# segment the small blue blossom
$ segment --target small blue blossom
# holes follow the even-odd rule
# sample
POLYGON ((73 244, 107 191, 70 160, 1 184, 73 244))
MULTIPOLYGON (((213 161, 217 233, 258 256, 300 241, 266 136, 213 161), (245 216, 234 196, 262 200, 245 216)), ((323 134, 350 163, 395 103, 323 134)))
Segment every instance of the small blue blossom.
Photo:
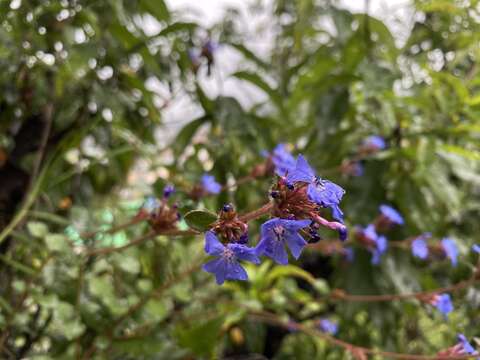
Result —
POLYGON ((152 196, 148 196, 150 197, 147 197, 143 205, 142 204, 142 209, 149 214, 151 214, 155 212, 160 206, 160 202, 154 197, 152 196))
POLYGON ((476 350, 473 347, 469 342, 465 336, 464 334, 458 334, 457 337, 458 340, 461 344, 463 348, 463 351, 468 354, 477 354, 476 350))
POLYGON ((343 221, 343 213, 339 206, 343 196, 345 194, 345 190, 333 182, 316 177, 315 173, 306 160, 302 155, 299 155, 296 162, 295 169, 288 174, 286 179, 287 183, 293 184, 296 182, 304 182, 308 183, 307 194, 311 201, 323 207, 331 208, 333 218, 339 221, 343 221))
POLYGON ((163 194, 164 198, 169 198, 175 191, 175 187, 173 185, 169 184, 170 185, 166 185, 163 190, 163 194))
POLYGON ((225 246, 220 242, 215 234, 211 231, 207 231, 205 235, 205 251, 208 255, 217 256, 218 258, 210 261, 203 265, 204 270, 215 275, 217 284, 223 284, 225 280, 247 280, 248 276, 243 267, 239 264, 239 260, 249 261, 255 264, 259 264, 260 260, 256 254, 254 249, 240 244, 230 243, 225 246))
POLYGON ((314 170, 310 166, 305 158, 300 154, 297 159, 294 170, 289 173, 286 178, 286 181, 291 184, 298 182, 302 182, 311 183, 315 181, 316 177, 314 170))
POLYGON ((429 251, 426 240, 426 238, 430 236, 426 234, 423 235, 418 237, 412 241, 411 246, 412 253, 414 256, 424 260, 428 257, 429 251))
POLYGON ((264 255, 269 257, 278 263, 284 265, 288 264, 288 255, 285 248, 285 244, 288 246, 294 258, 298 259, 304 247, 307 243, 299 233, 298 235, 299 230, 310 225, 311 221, 309 220, 289 220, 277 218, 273 218, 265 222, 261 227, 261 237, 256 249, 258 255, 264 255))
POLYGON ((292 154, 288 150, 286 144, 278 144, 274 149, 272 155, 272 161, 275 167, 276 174, 280 176, 284 176, 295 169, 295 165, 296 161, 292 154))
POLYGON ((403 225, 404 224, 404 220, 402 216, 401 216, 399 212, 390 206, 384 204, 379 207, 379 209, 382 215, 388 219, 391 223, 399 225, 403 225))
POLYGON ((345 247, 343 253, 345 257, 345 259, 349 262, 353 262, 355 254, 354 251, 354 249, 350 247, 345 247))
POLYGON ((376 135, 373 135, 368 137, 364 140, 363 144, 365 147, 372 148, 378 150, 382 150, 386 148, 386 143, 384 138, 380 136, 376 135))
POLYGON ((212 194, 219 194, 222 188, 221 184, 217 183, 213 175, 204 174, 201 179, 201 184, 204 189, 209 193, 212 194))
POLYGON ((372 242, 374 246, 369 250, 372 252, 372 256, 371 263, 375 265, 379 264, 382 256, 386 251, 388 247, 387 240, 385 236, 377 235, 374 224, 369 224, 365 229, 361 230, 363 236, 372 242))
POLYGON ((458 251, 456 243, 452 239, 448 238, 445 238, 441 240, 441 245, 444 251, 446 256, 450 259, 452 266, 456 266, 458 262, 458 251))
POLYGON ((338 325, 330 320, 326 319, 321 319, 318 324, 320 330, 331 335, 335 335, 338 331, 338 325))
POLYGON ((363 176, 364 172, 364 167, 362 163, 357 161, 352 166, 351 174, 356 177, 358 177, 363 176))
POLYGON ((472 250, 475 252, 480 254, 480 245, 475 244, 473 245, 472 246, 472 250))
POLYGON ((447 318, 448 314, 454 310, 453 304, 452 304, 450 295, 448 294, 441 294, 437 296, 435 303, 435 307, 447 318))

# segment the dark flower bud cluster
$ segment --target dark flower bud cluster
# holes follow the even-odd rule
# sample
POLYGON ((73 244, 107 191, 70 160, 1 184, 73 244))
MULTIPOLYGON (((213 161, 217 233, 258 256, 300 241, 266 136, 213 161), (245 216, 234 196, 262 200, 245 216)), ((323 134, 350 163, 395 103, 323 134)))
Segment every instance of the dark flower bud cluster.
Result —
POLYGON ((234 208, 232 204, 225 204, 222 208, 219 214, 216 222, 212 226, 211 230, 221 237, 225 242, 233 242, 237 243, 244 244, 248 243, 248 225, 244 222, 239 219, 237 213, 234 208))
POLYGON ((211 39, 207 39, 203 44, 199 50, 194 48, 189 49, 188 54, 191 64, 192 71, 196 74, 201 66, 202 64, 202 58, 206 60, 207 64, 207 75, 210 76, 211 74, 211 69, 214 64, 215 60, 214 56, 215 52, 218 48, 218 44, 211 39))
POLYGON ((136 216, 137 219, 143 219, 147 220, 153 229, 157 232, 174 229, 176 228, 176 224, 180 217, 180 214, 177 209, 177 203, 169 204, 169 200, 175 191, 174 187, 171 185, 167 185, 163 191, 163 198, 160 200, 154 197, 148 197, 140 209, 136 216))

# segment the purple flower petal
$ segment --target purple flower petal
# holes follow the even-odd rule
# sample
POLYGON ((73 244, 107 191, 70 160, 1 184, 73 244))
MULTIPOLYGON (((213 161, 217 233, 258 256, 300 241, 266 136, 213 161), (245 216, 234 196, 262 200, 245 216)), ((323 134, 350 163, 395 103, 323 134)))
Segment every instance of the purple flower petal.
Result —
POLYGON ((307 244, 307 242, 297 233, 290 233, 288 237, 286 239, 287 244, 291 252, 292 256, 296 259, 298 259, 303 249, 307 244))
POLYGON ((217 284, 221 285, 222 284, 224 283, 226 276, 226 261, 222 258, 218 258, 208 262, 202 266, 203 270, 207 272, 212 273, 215 275, 217 284))
POLYGON ((424 238, 424 237, 421 236, 412 241, 411 246, 412 254, 416 257, 420 258, 421 259, 426 259, 428 256, 429 252, 427 244, 424 238))
POLYGON ((205 245, 204 249, 205 251, 208 255, 221 256, 225 250, 225 246, 220 242, 214 232, 208 230, 205 234, 205 245))
POLYGON ((404 220, 400 213, 392 207, 384 204, 379 208, 382 215, 384 216, 391 222, 398 225, 402 225, 404 224, 404 220))
POLYGON ((284 176, 289 173, 295 170, 296 161, 292 154, 287 150, 286 144, 278 144, 273 151, 272 156, 272 161, 275 166, 275 170, 276 174, 280 176, 284 176))
POLYGON ((445 238, 441 240, 441 245, 444 251, 446 256, 450 259, 452 266, 456 266, 458 262, 458 250, 456 244, 452 239, 448 238, 445 238))
POLYGON ((201 184, 204 189, 209 193, 213 194, 217 194, 221 192, 222 186, 215 180, 214 176, 206 174, 204 174, 201 179, 201 184))
POLYGON ((248 247, 244 245, 232 243, 233 244, 228 244, 227 247, 232 250, 235 255, 238 259, 251 262, 255 264, 259 264, 260 260, 257 255, 255 249, 248 247))
POLYGON ((309 183, 315 180, 315 174, 313 170, 310 166, 305 158, 300 154, 297 159, 295 169, 287 175, 286 181, 292 184, 296 182, 304 182, 309 183))
POLYGON ((277 218, 273 218, 265 222, 261 227, 261 238, 256 248, 257 254, 268 256, 278 263, 284 265, 288 263, 288 256, 285 248, 286 244, 290 249, 294 257, 298 258, 303 248, 307 243, 298 233, 299 230, 310 225, 312 221, 308 220, 289 220, 277 218))

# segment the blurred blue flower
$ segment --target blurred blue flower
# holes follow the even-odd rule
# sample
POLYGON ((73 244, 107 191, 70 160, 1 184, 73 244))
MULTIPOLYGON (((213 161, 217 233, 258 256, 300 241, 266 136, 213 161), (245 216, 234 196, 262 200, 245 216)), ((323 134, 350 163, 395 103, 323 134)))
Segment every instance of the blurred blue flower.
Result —
POLYGON ((373 135, 366 138, 363 143, 363 146, 377 150, 382 150, 386 148, 386 144, 385 139, 381 136, 377 135, 373 135))
POLYGON ((472 246, 472 250, 475 252, 480 254, 480 245, 475 244, 473 245, 472 246))
POLYGON ((222 188, 221 184, 217 183, 213 175, 204 174, 201 179, 201 184, 204 189, 209 193, 214 194, 219 194, 222 188))
POLYGON ((457 337, 458 340, 462 346, 463 347, 463 351, 468 354, 477 354, 476 350, 473 347, 469 342, 465 336, 464 334, 458 334, 457 337))
POLYGON ((445 238, 441 240, 441 245, 444 251, 446 256, 450 259, 452 266, 456 266, 458 262, 458 251, 456 243, 452 239, 448 238, 445 238))
POLYGON ((425 234, 418 237, 412 241, 411 246, 412 253, 414 256, 424 260, 428 257, 429 251, 426 240, 429 236, 429 234, 425 234))
POLYGON ((333 218, 339 221, 343 221, 343 213, 339 207, 339 204, 345 192, 345 190, 331 181, 321 179, 315 176, 315 173, 306 160, 302 155, 299 155, 296 162, 295 169, 288 174, 286 180, 289 183, 293 184, 297 182, 304 182, 308 183, 307 194, 310 200, 323 207, 331 208, 333 218))
POLYGON ((256 254, 254 249, 240 244, 230 243, 225 246, 220 242, 215 234, 211 231, 207 231, 205 235, 205 251, 208 255, 217 256, 218 258, 210 261, 203 265, 203 270, 215 274, 217 284, 223 284, 225 280, 247 280, 248 276, 243 267, 239 264, 238 260, 248 261, 256 264, 260 264, 260 260, 256 254))
POLYGON ((321 319, 318 324, 318 326, 320 329, 322 331, 329 334, 334 335, 338 332, 338 325, 330 320, 326 319, 321 319))
POLYGON ((288 150, 286 144, 278 144, 274 149, 272 155, 272 162, 274 163, 275 169, 276 174, 280 176, 285 176, 287 172, 289 173, 295 169, 295 165, 296 161, 292 154, 288 150))
POLYGON ((163 194, 164 198, 169 198, 175 191, 175 187, 173 185, 169 184, 165 186, 163 190, 163 194))
POLYGON ((155 197, 151 196, 148 196, 142 206, 142 209, 148 213, 148 214, 152 214, 154 212, 160 207, 160 203, 155 197))
POLYGON ((350 247, 345 247, 343 253, 345 257, 345 258, 348 262, 352 262, 354 260, 355 252, 354 254, 354 249, 350 247))
POLYGON ((391 223, 399 225, 403 225, 404 224, 404 220, 400 213, 392 207, 384 204, 379 207, 380 212, 383 216, 388 219, 391 223))
POLYGON ((314 170, 310 166, 305 158, 300 154, 297 159, 295 164, 295 168, 287 175, 286 180, 288 183, 293 184, 297 182, 301 182, 310 183, 314 182, 316 180, 316 176, 314 170))
POLYGON ((266 221, 261 227, 261 237, 256 249, 257 255, 264 255, 269 257, 278 263, 284 265, 288 264, 288 255, 285 248, 285 244, 288 246, 294 258, 298 259, 304 247, 307 243, 298 232, 311 224, 311 220, 289 220, 277 218, 266 221))
POLYGON ((450 295, 448 294, 441 294, 436 297, 435 304, 436 308, 447 318, 448 314, 454 310, 453 304, 452 304, 450 295))
POLYGON ((369 224, 366 228, 361 230, 362 235, 373 243, 373 248, 370 248, 372 255, 371 263, 375 265, 379 264, 382 255, 387 251, 388 245, 386 237, 377 234, 375 228, 374 224, 369 224))
POLYGON ((364 167, 362 163, 357 161, 358 162, 356 162, 352 164, 352 168, 351 172, 353 176, 358 177, 363 176, 364 172, 364 167))

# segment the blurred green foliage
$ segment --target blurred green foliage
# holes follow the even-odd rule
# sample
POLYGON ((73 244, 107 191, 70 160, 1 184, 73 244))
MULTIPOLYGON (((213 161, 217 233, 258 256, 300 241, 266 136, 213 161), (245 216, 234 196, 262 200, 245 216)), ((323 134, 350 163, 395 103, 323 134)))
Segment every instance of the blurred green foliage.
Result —
MULTIPOLYGON (((480 292, 474 288, 454 296, 455 310, 447 320, 416 300, 382 303, 353 303, 322 300, 334 287, 358 294, 404 293, 440 287, 469 277, 475 260, 469 246, 479 241, 480 179, 480 75, 478 69, 480 30, 480 6, 478 1, 417 0, 409 6, 414 20, 410 35, 400 42, 383 22, 367 14, 354 14, 327 0, 274 1, 269 18, 273 30, 272 48, 265 54, 255 54, 242 30, 243 22, 233 9, 220 22, 208 30, 169 11, 163 0, 97 1, 0 1, 0 230, 0 355, 7 359, 149 359, 244 358, 348 359, 351 355, 315 337, 263 324, 249 317, 247 309, 265 310, 304 321, 326 316, 339 322, 339 338, 358 345, 400 352, 432 354, 455 343, 455 334, 478 336, 480 292), (216 212, 226 202, 233 202, 240 212, 252 211, 266 202, 271 179, 257 179, 196 202, 185 194, 207 170, 223 185, 248 175, 254 166, 264 161, 259 152, 272 149, 279 142, 291 143, 320 173, 348 190, 342 206, 348 227, 373 221, 380 203, 391 203, 403 213, 407 223, 390 237, 396 241, 428 231, 436 238, 452 236, 460 246, 460 265, 453 269, 445 261, 419 262, 403 249, 390 249, 379 267, 371 266, 368 254, 359 248, 352 264, 308 250, 300 261, 283 268, 266 261, 260 266, 247 266, 250 282, 216 285, 212 276, 197 270, 202 257, 202 237, 162 237, 103 256, 83 256, 82 247, 122 246, 148 231, 145 223, 88 238, 81 234, 125 223, 135 215, 146 194, 160 195, 165 182, 177 184, 176 200, 183 215, 195 208, 216 212), (209 37, 243 57, 240 68, 229 76, 251 85, 266 96, 249 109, 232 96, 208 96, 199 78, 205 77, 205 61, 195 75, 188 50, 200 48, 209 37), (390 147, 366 160, 364 176, 350 178, 337 170, 344 160, 355 157, 361 140, 372 134, 383 135, 390 147), (180 94, 201 109, 197 118, 189 119, 173 136, 168 136, 163 113, 180 94), (153 34, 145 29, 145 22, 152 17, 161 27, 153 34), (160 84, 161 93, 150 84, 160 84)), ((250 225, 250 237, 257 242, 259 220, 250 225)), ((255 11, 271 11, 259 2, 255 11)))

